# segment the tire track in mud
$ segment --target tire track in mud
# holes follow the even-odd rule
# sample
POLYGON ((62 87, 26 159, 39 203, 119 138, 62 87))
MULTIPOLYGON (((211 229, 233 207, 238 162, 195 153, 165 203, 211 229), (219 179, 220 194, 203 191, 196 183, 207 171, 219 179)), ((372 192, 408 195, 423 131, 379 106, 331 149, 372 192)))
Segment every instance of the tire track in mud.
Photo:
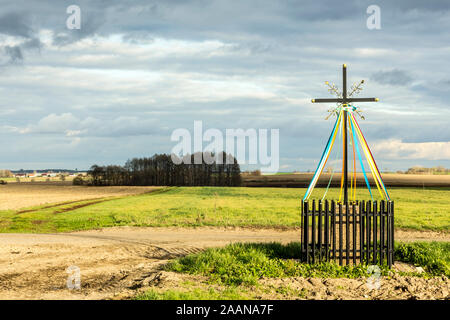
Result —
MULTIPOLYGON (((63 213, 76 210, 77 209, 96 204, 113 200, 121 199, 138 196, 142 195, 151 194, 153 195, 167 192, 177 187, 167 187, 165 188, 152 190, 147 192, 145 192, 138 194, 123 196, 105 198, 101 199, 101 197, 98 201, 94 201, 73 206, 74 207, 64 208, 58 211, 55 211, 54 214, 63 213)), ((77 201, 80 202, 85 202, 83 201, 77 201)))
POLYGON ((105 240, 110 241, 117 242, 121 244, 130 244, 134 246, 124 246, 125 250, 126 250, 131 254, 140 256, 144 258, 151 259, 171 259, 191 254, 201 252, 205 248, 192 246, 184 244, 182 247, 170 245, 165 247, 156 245, 151 241, 139 240, 122 237, 99 235, 66 234, 64 236, 83 238, 90 239, 105 240), (140 248, 138 250, 136 247, 137 244, 140 248), (142 247, 146 248, 143 251, 142 247))
POLYGON ((83 200, 78 200, 65 202, 53 204, 51 205, 43 206, 37 209, 27 209, 18 211, 15 213, 16 215, 26 213, 34 212, 39 210, 48 209, 52 208, 66 205, 76 203, 83 202, 91 200, 96 200, 105 199, 103 198, 95 198, 91 199, 83 200))
POLYGON ((58 203, 53 204, 40 207, 41 208, 20 210, 14 213, 17 215, 25 213, 29 213, 47 209, 55 208, 71 204, 77 204, 67 208, 63 208, 59 210, 52 212, 55 214, 67 212, 92 205, 104 202, 131 197, 142 195, 151 194, 157 194, 167 192, 177 187, 172 187, 170 188, 165 188, 152 190, 142 193, 123 196, 105 197, 96 198, 80 200, 70 201, 58 203))

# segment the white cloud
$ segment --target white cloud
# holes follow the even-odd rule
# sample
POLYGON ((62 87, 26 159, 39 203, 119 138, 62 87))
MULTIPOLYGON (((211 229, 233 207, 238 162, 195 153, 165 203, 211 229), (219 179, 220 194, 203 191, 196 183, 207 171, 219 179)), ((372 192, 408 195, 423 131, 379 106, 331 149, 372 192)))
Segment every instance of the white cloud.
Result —
POLYGON ((410 160, 415 159, 438 160, 450 160, 450 142, 432 142, 410 143, 405 143, 398 139, 391 139, 374 143, 373 150, 380 158, 387 159, 406 159, 410 160))
POLYGON ((376 48, 355 48, 354 51, 357 56, 366 57, 382 57, 398 55, 400 53, 398 53, 394 50, 390 49, 376 48))
POLYGON ((65 113, 58 115, 53 113, 41 119, 32 131, 36 132, 45 133, 51 133, 62 132, 74 127, 78 125, 79 119, 70 113, 65 113))
POLYGON ((160 130, 158 121, 153 119, 147 119, 142 117, 130 116, 120 116, 107 119, 100 119, 89 117, 81 119, 70 113, 56 114, 52 113, 39 120, 37 124, 33 124, 23 127, 2 126, 3 130, 10 133, 31 134, 53 134, 73 138, 72 141, 79 141, 81 136, 86 137, 108 137, 123 136, 146 135, 154 135, 159 129, 162 133, 166 130, 160 130))

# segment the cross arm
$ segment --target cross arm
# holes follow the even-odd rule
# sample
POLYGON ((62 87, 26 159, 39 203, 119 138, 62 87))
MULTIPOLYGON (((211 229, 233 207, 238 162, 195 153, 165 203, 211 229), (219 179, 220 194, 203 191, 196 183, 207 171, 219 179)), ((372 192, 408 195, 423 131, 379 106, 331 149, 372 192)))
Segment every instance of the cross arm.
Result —
POLYGON ((321 99, 312 99, 311 102, 314 103, 334 103, 332 102, 341 103, 360 102, 377 102, 380 100, 377 98, 345 98, 347 99, 339 98, 325 98, 321 99))
POLYGON ((322 99, 312 99, 311 102, 314 103, 328 103, 333 102, 342 103, 343 101, 343 99, 341 98, 335 99, 337 98, 326 98, 322 99))
POLYGON ((377 102, 380 100, 377 98, 347 98, 346 101, 349 102, 377 102))

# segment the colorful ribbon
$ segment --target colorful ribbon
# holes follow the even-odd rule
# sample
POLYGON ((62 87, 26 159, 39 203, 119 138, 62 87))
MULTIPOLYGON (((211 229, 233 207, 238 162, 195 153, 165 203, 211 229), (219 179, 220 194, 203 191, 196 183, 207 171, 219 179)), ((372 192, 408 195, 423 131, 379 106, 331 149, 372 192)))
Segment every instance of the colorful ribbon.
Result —
POLYGON ((322 155, 321 159, 309 186, 307 190, 303 199, 303 200, 307 200, 310 196, 327 161, 331 150, 333 146, 336 135, 337 130, 336 130, 340 123, 342 117, 343 111, 341 110, 331 133, 324 151, 322 155))
POLYGON ((357 121, 353 114, 350 114, 350 116, 355 125, 356 130, 358 135, 366 157, 366 159, 371 169, 372 174, 378 190, 380 194, 381 198, 385 198, 386 200, 390 200, 390 197, 384 184, 381 175, 374 159, 367 142, 361 130, 357 121), (382 192, 380 191, 384 191, 384 197, 382 192))
MULTIPOLYGON (((348 112, 349 116, 349 128, 351 136, 351 141, 353 149, 353 178, 351 182, 351 195, 355 200, 356 190, 356 167, 355 148, 364 177, 367 186, 372 200, 373 200, 373 195, 371 189, 363 163, 361 154, 358 143, 358 137, 362 149, 370 169, 377 188, 381 197, 387 200, 391 200, 384 184, 379 170, 365 138, 353 113, 357 108, 351 105, 343 105, 338 110, 339 114, 322 155, 318 166, 310 183, 303 199, 308 201, 329 157, 335 141, 337 130, 342 121, 342 117, 344 110, 348 112)), ((339 200, 340 202, 343 188, 343 174, 342 172, 339 200)), ((329 188, 334 171, 333 172, 322 199, 324 199, 329 188)), ((343 130, 342 131, 343 136, 348 133, 343 130)), ((344 152, 346 152, 346 146, 344 146, 344 152)))
POLYGON ((360 151, 358 146, 356 134, 355 130, 353 126, 353 121, 351 121, 351 125, 353 134, 353 138, 355 143, 357 153, 361 167, 364 177, 365 181, 371 197, 372 201, 374 200, 373 197, 371 189, 367 176, 363 163, 360 151))

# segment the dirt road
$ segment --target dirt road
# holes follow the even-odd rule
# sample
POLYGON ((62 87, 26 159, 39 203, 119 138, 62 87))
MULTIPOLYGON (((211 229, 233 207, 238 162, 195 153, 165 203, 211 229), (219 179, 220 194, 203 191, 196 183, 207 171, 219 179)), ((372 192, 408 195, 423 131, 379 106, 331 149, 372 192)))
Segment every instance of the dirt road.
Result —
MULTIPOLYGON (((221 246, 234 242, 261 242, 276 241, 284 243, 299 240, 300 232, 296 230, 287 231, 268 229, 261 230, 236 228, 227 229, 223 228, 144 228, 119 227, 99 230, 57 234, 0 234, 0 299, 100 299, 131 294, 134 289, 141 287, 159 271, 159 267, 169 259, 196 252, 208 247, 221 246), (70 266, 77 266, 81 273, 81 290, 68 290, 66 284, 69 275, 65 270, 70 266)), ((415 232, 397 231, 396 240, 408 241, 421 240, 433 240, 450 241, 450 235, 434 232, 415 232)))

